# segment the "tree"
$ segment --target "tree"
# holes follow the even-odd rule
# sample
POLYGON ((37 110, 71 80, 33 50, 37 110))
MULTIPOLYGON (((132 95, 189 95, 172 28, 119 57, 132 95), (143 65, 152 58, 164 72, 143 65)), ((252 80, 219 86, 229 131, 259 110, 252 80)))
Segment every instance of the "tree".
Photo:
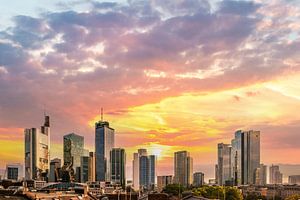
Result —
POLYGON ((176 184, 170 184, 168 185, 164 188, 162 192, 169 194, 171 194, 177 196, 180 194, 178 193, 182 193, 185 189, 182 185, 176 184))
POLYGON ((296 195, 292 195, 286 198, 285 200, 299 200, 300 198, 300 194, 294 194, 296 195))
POLYGON ((202 187, 194 189, 193 192, 194 195, 212 199, 216 199, 225 200, 223 199, 230 200, 243 200, 241 192, 236 188, 232 187, 211 186, 202 186, 202 187))
POLYGON ((268 199, 264 196, 253 193, 252 194, 248 194, 244 199, 245 200, 266 200, 268 199))

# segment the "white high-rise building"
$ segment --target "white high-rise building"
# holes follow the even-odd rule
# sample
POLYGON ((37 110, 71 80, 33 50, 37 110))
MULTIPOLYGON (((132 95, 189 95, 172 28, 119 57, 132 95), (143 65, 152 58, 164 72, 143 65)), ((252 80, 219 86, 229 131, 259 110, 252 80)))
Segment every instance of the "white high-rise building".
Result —
POLYGON ((41 126, 41 129, 36 128, 24 129, 25 139, 25 180, 47 180, 49 170, 50 160, 50 120, 49 116, 45 116, 45 121, 43 126, 41 126))

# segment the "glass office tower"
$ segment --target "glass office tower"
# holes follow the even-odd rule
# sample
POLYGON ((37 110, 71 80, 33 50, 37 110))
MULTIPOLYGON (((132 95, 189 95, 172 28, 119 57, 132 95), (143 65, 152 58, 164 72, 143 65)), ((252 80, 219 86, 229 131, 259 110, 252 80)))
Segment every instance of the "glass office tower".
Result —
POLYGON ((114 129, 110 127, 108 122, 104 121, 100 121, 95 124, 95 144, 96 164, 96 181, 110 181, 111 175, 110 165, 109 161, 110 157, 110 151, 113 149, 114 145, 114 129))
POLYGON ((121 148, 113 148, 110 154, 110 162, 111 168, 110 166, 111 172, 111 182, 114 184, 121 184, 124 189, 126 185, 126 178, 125 173, 126 167, 126 157, 125 150, 121 148))

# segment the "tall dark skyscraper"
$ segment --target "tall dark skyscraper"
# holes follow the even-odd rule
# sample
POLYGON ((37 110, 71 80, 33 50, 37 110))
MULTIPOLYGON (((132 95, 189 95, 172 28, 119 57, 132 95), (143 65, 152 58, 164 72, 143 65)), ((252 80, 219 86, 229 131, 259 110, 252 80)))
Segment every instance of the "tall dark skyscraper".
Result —
POLYGON ((110 157, 110 151, 113 149, 114 145, 114 135, 115 137, 114 129, 110 127, 108 122, 104 121, 101 120, 95 124, 95 144, 96 164, 96 181, 110 181, 111 175, 110 165, 109 161, 110 157))
POLYGON ((126 157, 125 150, 121 148, 113 148, 110 154, 111 175, 111 181, 112 183, 121 184, 124 189, 126 185, 126 178, 125 173, 126 167, 126 157))
POLYGON ((240 131, 235 132, 235 139, 232 140, 232 159, 231 159, 234 181, 234 185, 240 185, 255 184, 256 174, 258 168, 260 168, 260 132, 251 130, 246 132, 240 131))
POLYGON ((45 115, 45 120, 43 125, 40 130, 37 128, 24 129, 25 139, 25 179, 28 180, 32 179, 37 180, 46 180, 49 172, 50 156, 50 117, 45 115))

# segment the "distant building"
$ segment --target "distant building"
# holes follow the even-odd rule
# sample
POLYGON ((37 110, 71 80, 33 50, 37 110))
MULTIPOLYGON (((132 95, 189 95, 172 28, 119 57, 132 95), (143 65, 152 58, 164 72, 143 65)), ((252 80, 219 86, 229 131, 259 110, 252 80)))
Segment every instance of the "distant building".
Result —
POLYGON ((193 182, 193 160, 190 156, 189 152, 185 151, 174 152, 174 183, 176 183, 182 185, 186 187, 190 186, 193 182))
POLYGON ((126 177, 125 173, 126 169, 126 157, 125 150, 121 148, 113 148, 111 151, 110 156, 110 160, 111 178, 111 182, 114 184, 120 184, 124 189, 126 185, 126 177))
POLYGON ((95 144, 96 164, 96 181, 110 181, 111 175, 110 165, 109 161, 110 157, 110 152, 114 146, 114 135, 115 137, 114 129, 110 127, 108 122, 104 121, 101 120, 95 124, 95 144))
POLYGON ((232 151, 231 145, 222 143, 219 143, 218 146, 218 179, 217 181, 219 185, 231 185, 232 181, 231 164, 231 153, 232 155, 231 149, 232 151))
POLYGON ((259 168, 256 169, 255 181, 255 185, 259 185, 263 186, 267 184, 267 166, 263 164, 261 164, 259 168))
POLYGON ((22 165, 19 163, 15 163, 13 164, 7 164, 6 167, 6 174, 7 174, 6 178, 10 180, 22 180, 24 178, 24 174, 23 165, 22 165))
POLYGON ((283 182, 283 174, 281 173, 278 165, 274 165, 270 166, 269 172, 269 176, 270 180, 269 183, 272 184, 282 184, 283 182))
POLYGON ((46 180, 49 172, 50 156, 49 151, 50 153, 50 120, 49 116, 45 116, 45 120, 43 125, 40 130, 36 128, 30 128, 24 130, 25 138, 25 180, 39 180, 43 181, 46 180))
POLYGON ((289 176, 289 178, 288 183, 294 185, 295 184, 300 185, 300 175, 293 175, 289 176))
POLYGON ((88 181, 91 182, 95 182, 96 178, 96 173, 95 175, 96 171, 95 172, 96 168, 96 164, 95 153, 93 152, 89 152, 89 162, 88 177, 88 181))
POLYGON ((159 192, 161 192, 164 188, 165 187, 168 185, 173 183, 173 177, 172 175, 168 175, 166 176, 157 176, 157 187, 159 192))
POLYGON ((73 169, 75 173, 75 177, 71 177, 71 179, 75 178, 76 182, 80 182, 80 180, 81 174, 80 176, 81 171, 80 166, 81 168, 81 157, 83 156, 84 152, 84 137, 76 134, 75 133, 71 133, 69 134, 64 136, 64 144, 63 148, 64 154, 63 153, 64 159, 64 164, 65 166, 69 166, 73 169))
POLYGON ((240 185, 255 184, 255 179, 257 170, 260 166, 260 132, 251 130, 249 131, 240 131, 240 130, 235 133, 235 137, 232 141, 232 152, 231 161, 233 180, 234 185, 240 185))
POLYGON ((62 164, 61 161, 61 159, 57 158, 56 158, 50 161, 50 168, 48 180, 50 182, 58 182, 59 172, 60 169, 62 164))
POLYGON ((196 187, 200 187, 204 185, 204 173, 200 172, 195 172, 193 175, 193 186, 196 187))

